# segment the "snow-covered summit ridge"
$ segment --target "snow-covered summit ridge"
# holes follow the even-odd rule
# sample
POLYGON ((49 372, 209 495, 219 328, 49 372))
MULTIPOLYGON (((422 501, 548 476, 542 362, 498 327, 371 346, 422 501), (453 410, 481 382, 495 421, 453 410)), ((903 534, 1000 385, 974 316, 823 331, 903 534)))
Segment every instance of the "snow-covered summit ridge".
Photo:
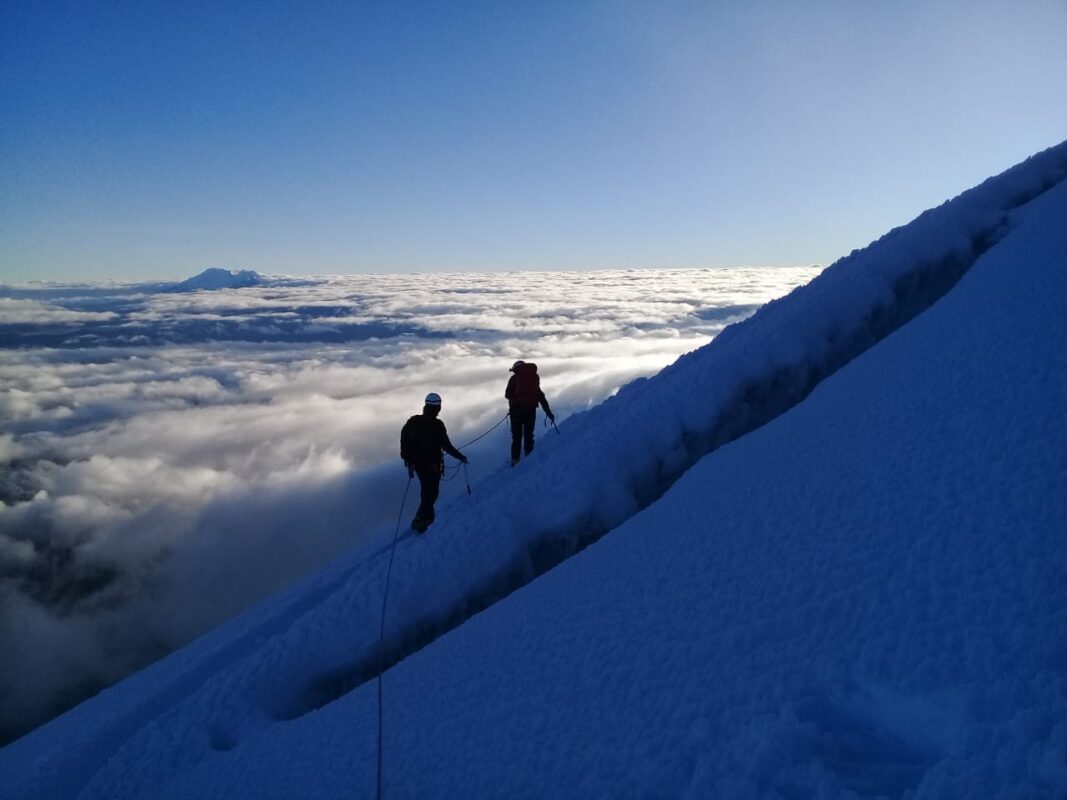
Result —
MULTIPOLYGON (((659 497, 690 466, 711 451, 755 429, 801 401, 820 381, 923 311, 950 290, 972 264, 1010 232, 1025 204, 1067 178, 1066 142, 1040 154, 883 236, 871 245, 835 263, 809 285, 765 306, 748 320, 729 327, 710 344, 684 356, 652 379, 636 381, 596 408, 567 420, 562 437, 543 437, 533 471, 512 471, 481 487, 479 501, 448 508, 428 545, 412 550, 404 572, 394 577, 390 597, 396 613, 386 664, 393 663, 582 548, 659 497)), ((375 673, 377 646, 371 611, 366 619, 338 618, 346 645, 318 662, 321 675, 306 684, 302 694, 274 711, 280 715, 300 714, 334 699, 375 673)), ((367 585, 351 585, 359 608, 374 609, 382 564, 366 561, 367 585)), ((323 640, 319 656, 332 648, 323 640)))
MULTIPOLYGON (((1011 232, 975 262, 956 287, 926 311, 823 381, 808 399, 758 430, 702 459, 657 500, 592 546, 391 669, 385 676, 384 780, 388 797, 454 796, 485 797, 863 798, 1053 800, 1067 798, 1067 540, 1067 420, 1067 325, 1067 182, 1062 182, 1015 214, 1011 232)), ((280 779, 314 781, 320 798, 371 792, 375 774, 375 685, 370 683, 291 726, 278 725, 167 787, 190 796, 264 795, 280 779), (321 754, 332 738, 349 745, 343 768, 321 754), (261 776, 252 766, 283 752, 287 763, 261 776)))
POLYGON ((172 291, 180 292, 209 291, 224 289, 246 288, 259 285, 264 282, 263 276, 253 270, 232 270, 221 268, 208 268, 197 275, 177 284, 172 291))
MULTIPOLYGON (((532 460, 481 485, 475 497, 443 508, 430 536, 400 541, 390 594, 387 657, 395 663, 650 504, 703 454, 750 431, 803 399, 821 380, 936 301, 984 254, 997 247, 1026 215, 1026 203, 1067 177, 1067 143, 1040 154, 839 261, 812 283, 729 328, 708 346, 686 356, 654 378, 629 385, 610 401, 564 423, 562 436, 545 436, 532 460)), ((377 662, 377 631, 390 530, 376 545, 351 554, 284 595, 278 596, 1 751, 0 762, 12 797, 82 797, 152 796, 155 786, 225 758, 224 753, 257 740, 297 717, 304 729, 317 717, 307 713, 340 697, 374 673, 377 662)))

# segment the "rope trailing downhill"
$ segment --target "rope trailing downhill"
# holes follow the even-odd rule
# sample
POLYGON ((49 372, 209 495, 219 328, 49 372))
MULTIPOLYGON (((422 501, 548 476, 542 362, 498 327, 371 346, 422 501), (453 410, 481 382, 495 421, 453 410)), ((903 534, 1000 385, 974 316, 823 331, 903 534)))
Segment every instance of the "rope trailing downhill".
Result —
POLYGON ((378 715, 377 738, 377 799, 381 800, 382 796, 383 731, 382 677, 384 672, 384 632, 387 603, 391 574, 400 527, 407 495, 413 478, 409 476, 403 495, 390 552, 383 594, 379 636, 378 655, 377 704, 378 715))
MULTIPOLYGON (((376 795, 378 800, 382 799, 383 753, 383 694, 382 683, 384 671, 384 633, 389 589, 397 542, 407 496, 410 488, 412 478, 410 474, 404 491, 391 546, 384 586, 380 622, 378 650, 377 703, 377 756, 376 795)), ((509 418, 506 414, 502 419, 482 434, 461 446, 466 447, 482 439, 501 425, 509 418)), ((464 473, 467 483, 467 493, 472 494, 466 471, 466 463, 454 465, 454 477, 458 474, 460 466, 464 466, 464 473)), ((452 478, 443 478, 444 481, 452 478)))

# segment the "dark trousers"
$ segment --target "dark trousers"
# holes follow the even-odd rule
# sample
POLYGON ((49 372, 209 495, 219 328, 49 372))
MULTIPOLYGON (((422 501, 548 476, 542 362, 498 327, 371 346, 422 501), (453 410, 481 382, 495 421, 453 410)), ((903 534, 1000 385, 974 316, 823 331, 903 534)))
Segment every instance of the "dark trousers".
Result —
POLYGON ((414 519, 419 520, 427 526, 434 521, 435 517, 434 505, 439 495, 441 472, 437 467, 416 469, 420 484, 420 503, 414 519))
POLYGON ((511 444, 511 460, 514 462, 519 460, 521 446, 524 446, 525 454, 529 455, 534 448, 534 433, 536 421, 536 407, 527 409, 521 408, 512 408, 509 413, 512 439, 511 444))

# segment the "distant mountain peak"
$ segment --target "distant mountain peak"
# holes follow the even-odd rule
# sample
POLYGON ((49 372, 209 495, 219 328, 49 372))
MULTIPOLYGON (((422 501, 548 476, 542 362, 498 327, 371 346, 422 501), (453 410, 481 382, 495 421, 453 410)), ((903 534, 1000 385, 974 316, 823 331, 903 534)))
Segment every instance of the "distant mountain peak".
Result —
POLYGON ((213 290, 235 288, 243 288, 263 284, 263 277, 254 270, 232 270, 221 268, 208 268, 197 275, 179 283, 174 290, 181 291, 213 290))

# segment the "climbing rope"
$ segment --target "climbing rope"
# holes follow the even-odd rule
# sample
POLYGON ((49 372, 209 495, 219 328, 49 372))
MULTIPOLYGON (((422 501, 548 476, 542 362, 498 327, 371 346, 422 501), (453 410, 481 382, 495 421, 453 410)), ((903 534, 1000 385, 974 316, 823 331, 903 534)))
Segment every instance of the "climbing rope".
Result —
POLYGON ((462 449, 480 440, 495 430, 501 425, 509 419, 509 415, 505 414, 503 418, 482 434, 460 446, 458 449, 462 449))
MULTIPOLYGON (((382 799, 383 749, 383 699, 382 680, 384 672, 384 633, 387 605, 391 574, 400 527, 412 478, 410 474, 404 491, 391 546, 383 593, 378 647, 377 706, 378 725, 377 730, 377 774, 376 783, 378 800, 382 799)), ((449 481, 458 476, 461 467, 463 468, 468 494, 472 494, 465 462, 458 462, 454 465, 445 467, 446 476, 442 475, 442 481, 449 481)), ((461 448, 470 446, 494 431, 509 419, 506 413, 503 418, 479 436, 463 444, 461 448)))
POLYGON ((384 632, 387 603, 391 574, 400 527, 407 495, 413 478, 409 477, 404 491, 390 552, 383 594, 378 647, 377 707, 378 715, 377 744, 377 799, 381 800, 382 796, 383 729, 382 677, 384 672, 384 632))
MULTIPOLYGON (((457 478, 461 467, 467 466, 458 460, 455 464, 445 464, 444 471, 442 477, 442 482, 448 482, 457 478)), ((497 429, 509 419, 509 415, 505 414, 503 418, 481 434, 473 439, 461 445, 457 449, 463 449, 471 445, 484 438, 497 429)), ((471 492, 468 478, 467 485, 469 495, 471 492)), ((467 474, 465 468, 463 473, 467 474)))

